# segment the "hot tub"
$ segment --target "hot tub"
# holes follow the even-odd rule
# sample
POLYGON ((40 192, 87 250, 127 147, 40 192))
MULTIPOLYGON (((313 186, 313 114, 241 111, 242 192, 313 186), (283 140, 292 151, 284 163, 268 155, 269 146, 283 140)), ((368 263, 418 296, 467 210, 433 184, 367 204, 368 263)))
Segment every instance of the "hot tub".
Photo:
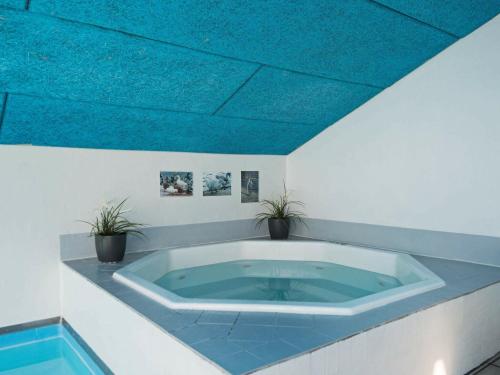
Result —
POLYGON ((115 272, 112 277, 171 309, 323 314, 342 315, 352 315, 444 286, 445 282, 409 255, 399 253, 319 241, 281 241, 248 240, 179 248, 159 250, 115 272))

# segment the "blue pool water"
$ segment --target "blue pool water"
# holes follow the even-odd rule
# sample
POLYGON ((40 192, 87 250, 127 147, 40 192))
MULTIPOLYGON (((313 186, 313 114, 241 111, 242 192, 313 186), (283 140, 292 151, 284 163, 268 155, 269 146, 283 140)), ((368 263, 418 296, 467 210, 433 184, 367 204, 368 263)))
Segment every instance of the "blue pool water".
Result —
POLYGON ((264 301, 325 302, 344 302, 397 287, 403 284, 397 279, 390 276, 368 271, 326 262, 267 260, 240 260, 177 270, 167 273, 155 281, 156 284, 182 297, 189 298, 222 299, 264 301))
POLYGON ((99 367, 66 329, 62 324, 55 324, 46 326, 0 335, 0 375, 77 375, 89 374, 94 375, 105 373, 99 367))

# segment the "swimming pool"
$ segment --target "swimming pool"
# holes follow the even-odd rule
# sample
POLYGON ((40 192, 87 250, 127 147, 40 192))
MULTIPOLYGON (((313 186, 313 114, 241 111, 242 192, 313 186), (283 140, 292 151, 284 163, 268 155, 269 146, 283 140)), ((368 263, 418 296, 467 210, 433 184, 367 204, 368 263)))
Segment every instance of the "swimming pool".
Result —
POLYGON ((46 326, 18 331, 11 333, 0 334, 0 374, 5 375, 99 375, 106 373, 94 361, 86 351, 75 339, 62 324, 54 324, 46 326))
POLYGON ((133 263, 115 272, 112 277, 170 308, 204 310, 270 312, 351 315, 366 311, 405 298, 444 286, 444 282, 410 255, 398 253, 318 241, 279 241, 249 240, 171 249, 160 250, 133 263))

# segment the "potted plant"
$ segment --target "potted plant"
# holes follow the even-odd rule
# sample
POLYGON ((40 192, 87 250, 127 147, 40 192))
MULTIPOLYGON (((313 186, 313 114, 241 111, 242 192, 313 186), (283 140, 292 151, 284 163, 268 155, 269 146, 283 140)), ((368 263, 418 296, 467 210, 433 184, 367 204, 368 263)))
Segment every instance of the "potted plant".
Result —
POLYGON ((303 223, 304 214, 300 211, 294 210, 292 206, 304 206, 303 202, 297 201, 289 200, 289 194, 284 183, 284 192, 277 200, 263 200, 260 205, 263 207, 264 211, 256 215, 257 225, 260 226, 263 222, 267 220, 271 239, 288 239, 290 226, 294 220, 303 223))
POLYGON ((143 224, 131 222, 123 216, 127 211, 124 206, 127 199, 123 199, 119 204, 115 205, 109 203, 102 206, 93 222, 83 221, 91 226, 90 235, 95 237, 95 244, 98 260, 105 263, 114 263, 122 261, 124 256, 126 245, 127 234, 143 235, 139 229, 143 224))

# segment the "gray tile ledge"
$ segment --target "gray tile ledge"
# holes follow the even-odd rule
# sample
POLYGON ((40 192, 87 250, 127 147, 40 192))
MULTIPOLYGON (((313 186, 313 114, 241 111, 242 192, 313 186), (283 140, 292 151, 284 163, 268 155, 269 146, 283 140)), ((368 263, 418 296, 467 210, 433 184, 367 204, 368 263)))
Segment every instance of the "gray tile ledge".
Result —
POLYGON ((33 321, 12 325, 0 327, 0 335, 10 333, 22 331, 24 330, 42 327, 46 325, 57 324, 61 323, 62 319, 60 316, 56 317, 49 318, 33 321))
MULTIPOLYGON (((187 246, 236 240, 262 238, 268 236, 265 226, 255 227, 255 219, 242 219, 236 220, 189 224, 171 225, 165 226, 147 227, 143 229, 144 238, 131 236, 127 237, 127 246, 126 251, 129 253, 154 250, 156 249, 187 246)), ((60 250, 60 256, 61 260, 81 259, 95 257, 95 253, 94 238, 87 233, 76 233, 74 234, 63 234, 59 236, 60 250)))
MULTIPOLYGON (((277 356, 272 360, 255 359, 254 365, 234 373, 251 373, 320 349, 380 326, 389 323, 434 306, 466 295, 500 282, 500 268, 469 263, 422 256, 413 256, 447 282, 445 287, 384 306, 352 317, 320 316, 309 315, 314 322, 314 328, 321 328, 327 337, 323 343, 311 343, 309 348, 300 350, 294 355, 277 356), (348 326, 348 329, 337 329, 341 326, 348 326), (464 274, 468 277, 456 277, 464 274)), ((65 261, 64 264, 113 296, 186 346, 211 363, 223 369, 225 362, 219 358, 228 358, 233 354, 237 360, 236 353, 228 353, 224 356, 224 351, 235 348, 230 343, 238 343, 229 334, 225 335, 223 328, 214 337, 214 324, 205 324, 198 321, 202 311, 195 320, 189 315, 194 313, 188 310, 178 311, 171 310, 114 281, 109 282, 114 271, 150 253, 128 253, 123 264, 111 265, 99 264, 96 258, 65 261), (182 331, 188 328, 196 334, 196 340, 189 339, 182 331), (213 356, 214 346, 221 346, 215 351, 222 354, 213 356), (211 345, 198 345, 202 342, 211 342, 211 345)), ((229 332, 238 326, 261 327, 273 330, 277 328, 286 333, 286 329, 302 328, 303 325, 279 326, 272 313, 246 313, 239 315, 232 324, 223 324, 224 328, 230 326, 229 332), (265 320, 267 324, 263 326, 254 323, 265 320), (269 315, 271 319, 263 319, 265 315, 269 315)), ((250 353, 243 358, 251 362, 253 357, 251 341, 247 341, 240 353, 250 353)), ((289 345, 296 346, 300 344, 287 337, 286 341, 289 345)), ((303 317, 308 315, 297 315, 303 317)))
POLYGON ((335 242, 401 252, 417 255, 423 255, 438 258, 464 261, 473 263, 496 266, 500 267, 500 237, 449 232, 412 228, 395 227, 362 223, 349 222, 311 218, 305 218, 305 225, 295 225, 290 234, 301 237, 335 242))

